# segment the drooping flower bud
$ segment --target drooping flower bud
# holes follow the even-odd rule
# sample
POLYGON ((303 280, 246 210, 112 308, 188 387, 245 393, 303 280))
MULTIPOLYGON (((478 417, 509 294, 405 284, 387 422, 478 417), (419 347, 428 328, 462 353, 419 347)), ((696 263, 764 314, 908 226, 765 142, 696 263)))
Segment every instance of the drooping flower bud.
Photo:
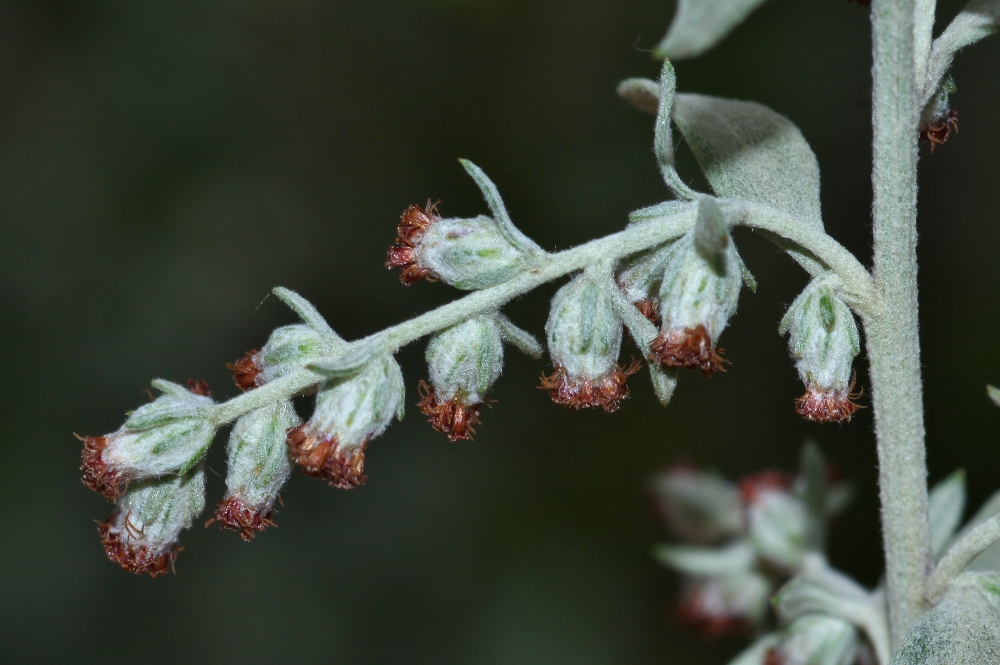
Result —
POLYGON ((723 575, 688 579, 682 595, 678 616, 682 624, 708 640, 727 636, 752 634, 765 618, 772 589, 771 582, 761 574, 751 571, 723 575))
POLYGON ((132 481, 172 474, 184 475, 204 456, 214 437, 215 427, 211 420, 214 403, 210 398, 193 393, 178 384, 159 380, 153 385, 164 393, 154 401, 135 410, 118 431, 104 436, 92 437, 78 437, 84 442, 82 470, 84 484, 113 502, 117 499, 122 486, 132 481))
POLYGON ((133 484, 120 499, 116 512, 106 521, 99 523, 98 530, 108 557, 129 572, 154 576, 168 573, 168 565, 172 567, 177 551, 176 545, 181 530, 189 528, 195 517, 204 509, 205 477, 203 465, 199 465, 184 475, 163 477, 133 484))
POLYGON ((336 351, 336 340, 322 334, 313 327, 305 324, 292 324, 275 329, 261 350, 248 352, 245 358, 227 366, 233 373, 235 383, 243 390, 251 389, 277 379, 310 363, 336 351))
POLYGON ((861 644, 855 627, 842 619, 823 614, 807 614, 791 622, 783 631, 778 644, 770 649, 765 656, 764 665, 856 665, 861 644))
POLYGON ((390 268, 401 267, 400 281, 407 286, 423 278, 439 279, 462 290, 479 289, 505 281, 522 269, 525 263, 526 256, 507 239, 494 219, 485 215, 469 219, 443 219, 437 215, 436 205, 429 205, 423 210, 412 204, 402 215, 395 245, 389 250, 386 266, 390 268))
POLYGON ((660 303, 660 290, 667 260, 671 253, 672 242, 634 255, 623 262, 618 271, 617 282, 625 297, 631 302, 652 322, 658 325, 660 321, 659 307, 660 303))
POLYGON ((749 540, 759 555, 773 565, 793 571, 805 555, 807 521, 807 512, 802 500, 791 492, 792 479, 779 472, 766 471, 743 479, 740 483, 745 509, 745 519, 749 540))
POLYGON ((806 419, 822 422, 848 421, 860 407, 854 403, 852 362, 860 352, 859 332, 853 315, 847 306, 838 296, 828 280, 820 278, 811 282, 790 306, 779 328, 781 334, 789 333, 789 350, 796 363, 796 368, 807 390, 805 394, 796 400, 796 411, 806 419))
POLYGON ((956 110, 951 107, 950 96, 957 91, 953 78, 948 74, 942 81, 937 90, 921 113, 921 118, 919 130, 920 140, 929 143, 932 153, 936 146, 945 143, 953 130, 957 132, 958 115, 956 110))
POLYGON ((677 465, 652 478, 651 489, 658 507, 671 530, 679 537, 689 542, 707 544, 715 543, 740 533, 743 526, 743 511, 739 491, 734 485, 717 475, 699 471, 691 467, 677 465))
POLYGON ((309 421, 288 433, 287 444, 292 456, 307 475, 323 478, 332 486, 344 489, 354 488, 364 483, 364 452, 369 440, 381 434, 388 426, 393 416, 401 416, 404 391, 402 372, 396 362, 389 354, 372 358, 355 374, 347 378, 326 380, 319 388, 314 412, 309 421))
POLYGON ((487 392, 499 377, 503 366, 503 337, 494 313, 473 317, 434 335, 429 342, 426 353, 431 385, 421 382, 422 399, 419 407, 434 428, 447 435, 451 441, 468 440, 475 432, 474 427, 479 421, 479 413, 487 392))
POLYGON ((733 243, 726 232, 724 247, 713 256, 706 256, 690 235, 676 242, 671 248, 662 279, 660 293, 661 333, 651 345, 653 359, 666 366, 700 370, 706 377, 717 371, 723 371, 726 361, 716 346, 718 339, 736 309, 742 280, 740 260, 733 243))
POLYGON ((638 363, 633 362, 629 368, 623 369, 617 362, 621 347, 623 324, 614 307, 612 297, 599 277, 584 273, 561 288, 553 299, 546 328, 548 347, 556 370, 551 376, 543 376, 540 388, 548 390, 553 402, 575 409, 601 407, 607 412, 614 412, 629 394, 626 382, 626 377, 638 371, 638 363))
POLYGON ((242 538, 248 542, 267 526, 273 526, 272 508, 291 472, 289 453, 285 444, 288 431, 301 423, 291 402, 286 400, 266 406, 242 416, 234 426, 227 446, 228 468, 226 479, 227 493, 210 522, 219 521, 222 527, 239 531, 242 538))

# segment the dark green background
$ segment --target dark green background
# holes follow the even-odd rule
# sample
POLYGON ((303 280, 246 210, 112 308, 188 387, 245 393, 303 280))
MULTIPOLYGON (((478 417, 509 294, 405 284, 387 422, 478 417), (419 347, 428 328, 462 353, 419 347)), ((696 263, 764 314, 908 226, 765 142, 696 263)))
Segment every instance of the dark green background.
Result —
MULTIPOLYGON (((736 240, 761 285, 756 296, 744 291, 740 311, 723 338, 732 369, 710 381, 685 375, 672 406, 657 406, 644 373, 633 379, 634 397, 615 415, 560 410, 534 385, 545 366, 512 352, 475 442, 451 446, 415 410, 370 447, 368 486, 348 494, 295 474, 275 529, 248 546, 231 533, 197 527, 184 535, 177 576, 153 580, 129 576, 104 559, 93 522, 112 508, 79 483, 79 445, 71 433, 108 433, 139 403, 150 378, 206 378, 221 398, 236 393, 223 364, 262 344, 273 327, 294 319, 267 291, 280 284, 307 295, 347 339, 367 334, 457 296, 441 283, 403 288, 381 263, 406 204, 440 197, 445 215, 476 215, 486 208, 455 158, 471 157, 496 181, 519 227, 548 249, 560 249, 620 229, 629 211, 667 198, 651 152, 652 121, 615 98, 614 85, 624 77, 659 73, 647 52, 665 32, 672 10, 669 0, 446 0, 122 2, 0 1, 0 269, 3 327, 0 657, 23 662, 256 662, 560 664, 721 662, 738 644, 702 645, 670 622, 674 577, 649 559, 650 546, 667 537, 642 492, 647 474, 683 456, 734 475, 761 467, 792 467, 802 438, 812 435, 859 489, 857 502, 833 529, 833 562, 872 585, 880 569, 871 412, 842 427, 805 424, 791 409, 801 389, 776 325, 805 280, 798 268, 764 240, 743 231, 736 240)), ((1000 39, 960 56, 956 70, 962 133, 921 162, 921 296, 931 478, 965 464, 976 502, 1000 483, 995 433, 1000 419, 982 387, 1000 379, 997 183, 1000 39)), ((869 28, 865 11, 842 0, 773 0, 708 57, 677 65, 680 89, 761 101, 796 121, 820 158, 826 228, 866 262, 870 254, 869 28)), ((507 312, 525 327, 541 332, 553 285, 510 305, 507 312)), ((423 368, 421 344, 400 353, 413 404, 423 368)), ((210 505, 222 495, 225 460, 217 449, 210 457, 210 505)), ((691 157, 682 152, 682 170, 695 178, 691 157)))

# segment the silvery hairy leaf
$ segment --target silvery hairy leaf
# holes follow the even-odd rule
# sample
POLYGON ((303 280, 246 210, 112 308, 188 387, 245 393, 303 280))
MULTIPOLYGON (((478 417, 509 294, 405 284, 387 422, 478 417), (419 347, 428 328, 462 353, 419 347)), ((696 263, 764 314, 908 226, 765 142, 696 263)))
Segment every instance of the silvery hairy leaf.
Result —
MULTIPOLYGON (((960 539, 982 523, 1000 513, 1000 490, 989 497, 957 535, 948 542, 953 542, 960 539)), ((993 544, 980 554, 966 569, 972 571, 1000 571, 1000 542, 993 544)))
POLYGON ((960 525, 965 506, 966 496, 965 474, 963 470, 957 470, 932 488, 929 497, 929 515, 931 544, 932 550, 937 557, 943 554, 946 545, 960 525))
POLYGON ((783 116, 757 103, 725 99, 695 94, 676 94, 674 98, 673 116, 674 120, 693 152, 713 189, 720 197, 740 199, 769 206, 791 214, 816 227, 822 227, 820 204, 820 175, 816 157, 797 127, 783 116))
POLYGON ((971 0, 934 42, 931 51, 926 79, 923 90, 925 104, 936 90, 951 66, 956 53, 964 47, 971 45, 1000 30, 1000 0, 971 0))
POLYGON ((982 592, 970 586, 953 585, 942 601, 921 618, 908 632, 899 648, 893 656, 889 665, 1000 665, 1000 618, 995 607, 982 592))
POLYGON ((676 13, 666 36, 656 48, 654 54, 661 58, 681 59, 698 56, 711 48, 720 41, 755 9, 766 0, 678 0, 676 13))

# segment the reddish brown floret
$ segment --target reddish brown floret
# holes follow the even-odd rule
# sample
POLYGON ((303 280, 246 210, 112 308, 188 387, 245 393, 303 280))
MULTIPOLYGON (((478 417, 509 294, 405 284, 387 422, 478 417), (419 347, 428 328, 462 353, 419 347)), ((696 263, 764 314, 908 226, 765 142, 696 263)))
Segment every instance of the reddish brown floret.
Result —
POLYGON ((428 202, 424 209, 416 205, 410 205, 402 214, 395 244, 388 250, 386 268, 401 268, 400 281, 405 285, 410 285, 422 279, 434 280, 431 271, 424 267, 420 266, 416 254, 416 250, 421 238, 429 227, 440 219, 436 210, 437 203, 428 202))
POLYGON ((948 139, 952 131, 958 132, 958 118, 957 111, 950 109, 948 114, 932 122, 928 123, 922 124, 920 128, 920 140, 926 142, 930 143, 932 153, 936 146, 945 143, 948 139))
POLYGON ((286 443, 294 461, 302 467, 303 473, 326 480, 329 485, 342 489, 350 489, 363 485, 367 478, 364 472, 364 454, 367 442, 344 451, 340 447, 336 437, 320 437, 310 431, 308 422, 289 431, 286 443))
POLYGON ((849 422, 855 412, 863 407, 851 400, 858 398, 861 394, 838 391, 824 391, 814 386, 810 386, 805 394, 795 400, 796 412, 807 420, 826 423, 831 422, 849 422))
POLYGON ((189 378, 187 381, 187 386, 189 391, 194 394, 207 397, 212 399, 212 394, 207 381, 200 379, 189 378))
POLYGON ((259 509, 247 507, 238 497, 228 497, 221 502, 215 513, 215 517, 206 522, 206 527, 217 521, 222 528, 238 531, 242 539, 248 542, 253 540, 257 532, 263 531, 267 527, 276 525, 271 518, 272 511, 261 512, 259 509))
POLYGON ((786 473, 774 470, 765 470, 742 478, 739 483, 739 487, 744 503, 748 505, 756 502, 761 493, 769 490, 785 492, 789 491, 793 482, 792 478, 786 473))
POLYGON ((227 363, 226 368, 232 372, 233 376, 234 382, 239 389, 245 392, 257 387, 260 383, 262 368, 258 365, 256 360, 258 353, 255 349, 246 353, 245 357, 240 359, 235 363, 227 363))
POLYGON ((662 332, 650 345, 652 354, 650 359, 658 362, 665 366, 700 370, 704 376, 709 377, 715 372, 725 371, 724 365, 730 363, 722 355, 724 349, 714 347, 710 336, 703 324, 694 328, 676 329, 662 332))
POLYGON ((114 502, 119 497, 122 485, 128 480, 116 469, 109 467, 103 459, 103 452, 109 443, 108 437, 103 436, 93 437, 83 437, 75 435, 83 444, 81 469, 83 473, 82 482, 91 490, 101 494, 110 501, 114 502))
POLYGON ((479 415, 482 403, 467 405, 463 404, 456 399, 441 403, 437 399, 433 388, 424 381, 420 381, 418 388, 421 398, 418 407, 424 415, 428 416, 428 422, 438 431, 446 434, 451 442, 462 440, 471 440, 476 433, 474 426, 480 424, 479 415))
POLYGON ((626 381, 628 376, 636 373, 642 366, 634 359, 627 369, 619 365, 611 372, 597 380, 592 380, 571 376, 562 365, 557 366, 554 373, 548 376, 542 375, 539 388, 548 391, 553 402, 575 410, 600 407, 607 413, 612 413, 620 407, 623 400, 630 396, 626 381))
POLYGON ((635 303, 635 307, 651 322, 655 325, 660 325, 660 318, 658 305, 653 299, 646 299, 635 303))
POLYGON ((104 522, 98 522, 98 529, 101 540, 108 558, 116 563, 126 571, 136 574, 147 574, 153 577, 168 573, 173 567, 177 552, 172 548, 164 552, 156 552, 145 546, 135 547, 121 540, 121 534, 114 525, 117 513, 104 522))
POLYGON ((704 639, 713 640, 729 637, 748 635, 752 633, 753 627, 747 619, 741 616, 710 611, 705 607, 702 596, 703 591, 698 586, 694 586, 685 593, 677 610, 676 616, 679 623, 704 639))

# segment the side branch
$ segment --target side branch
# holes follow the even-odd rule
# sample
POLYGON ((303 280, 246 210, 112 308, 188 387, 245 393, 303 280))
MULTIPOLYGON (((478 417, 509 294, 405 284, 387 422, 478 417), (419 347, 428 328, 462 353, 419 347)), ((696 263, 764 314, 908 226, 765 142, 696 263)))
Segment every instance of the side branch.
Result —
POLYGON ((949 584, 981 553, 1000 539, 1000 515, 997 515, 979 525, 955 543, 938 564, 928 579, 926 592, 928 601, 933 604, 938 602, 947 590, 949 584))

